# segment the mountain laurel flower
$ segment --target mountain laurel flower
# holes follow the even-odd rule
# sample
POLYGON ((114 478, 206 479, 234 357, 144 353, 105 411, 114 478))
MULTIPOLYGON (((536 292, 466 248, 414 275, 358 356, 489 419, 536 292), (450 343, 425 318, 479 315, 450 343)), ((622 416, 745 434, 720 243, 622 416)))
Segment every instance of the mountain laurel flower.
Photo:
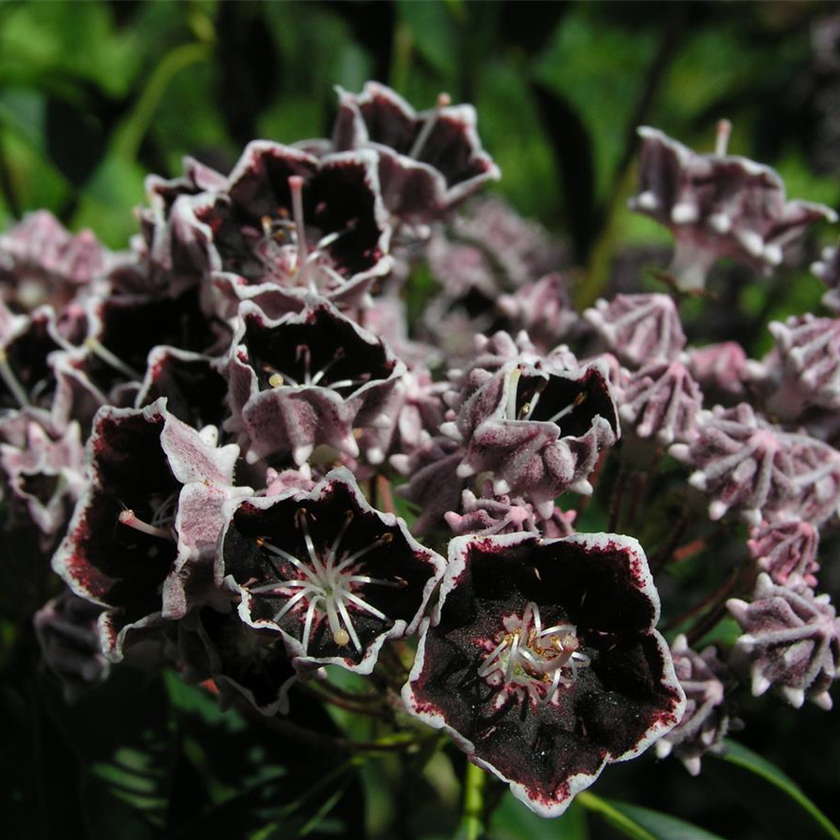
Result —
POLYGON ((245 623, 258 630, 270 630, 280 634, 295 667, 307 669, 332 663, 362 674, 371 673, 384 641, 414 633, 445 567, 445 559, 414 541, 401 518, 374 510, 363 497, 351 473, 343 467, 332 471, 310 491, 290 489, 268 497, 255 497, 230 507, 228 521, 222 533, 216 580, 240 597, 239 614, 245 623))
POLYGON ((804 201, 787 201, 783 181, 773 169, 745 158, 727 154, 727 142, 731 127, 727 121, 720 121, 714 154, 698 154, 654 128, 642 127, 637 130, 643 141, 639 169, 639 193, 628 203, 631 209, 648 216, 670 228, 675 238, 676 250, 670 270, 682 290, 704 288, 707 273, 718 258, 728 257, 769 273, 784 260, 784 249, 801 240, 808 228, 821 218, 836 222, 836 213, 826 206, 804 201))
POLYGON ((659 616, 659 600, 641 546, 632 538, 608 534, 577 535, 546 541, 531 532, 502 535, 457 537, 450 542, 449 563, 436 608, 423 627, 414 666, 402 693, 407 710, 432 727, 445 730, 474 763, 510 784, 513 794, 541 816, 562 815, 576 793, 591 785, 608 763, 634 758, 679 722, 686 698, 676 677, 667 644, 654 628, 659 616))
POLYGON ((725 685, 721 678, 727 674, 726 666, 718 658, 713 645, 698 653, 689 648, 685 635, 678 635, 671 646, 674 668, 680 684, 686 695, 686 709, 681 721, 655 744, 657 758, 663 758, 672 755, 680 759, 690 774, 696 776, 700 774, 702 756, 707 753, 720 754, 725 752, 724 739, 731 726, 725 703, 725 685))
POLYGON ((182 618, 193 604, 212 597, 212 558, 222 523, 222 504, 227 500, 253 491, 231 487, 233 470, 240 450, 233 444, 216 449, 213 431, 198 432, 166 412, 165 399, 143 409, 119 409, 107 405, 97 414, 87 452, 91 468, 90 486, 76 506, 67 534, 52 559, 53 568, 77 595, 106 608, 98 620, 103 651, 111 661, 120 661, 129 632, 160 626, 164 620, 182 618))
POLYGON ((819 531, 810 521, 800 519, 785 521, 776 521, 764 522, 758 527, 752 529, 748 547, 759 568, 768 574, 774 583, 782 586, 795 584, 799 580, 808 586, 813 587, 818 583, 815 575, 819 568, 817 557, 819 545, 819 531))
POLYGON ((660 443, 668 445, 676 441, 689 442, 697 436, 696 417, 702 406, 703 395, 699 387, 683 363, 678 360, 668 363, 652 363, 631 374, 621 393, 619 413, 621 420, 633 425, 638 436, 644 438, 655 436, 660 443))
POLYGON ((603 341, 608 351, 616 355, 626 364, 634 368, 656 362, 668 362, 674 360, 685 345, 686 341, 676 306, 672 298, 664 293, 649 294, 617 295, 609 302, 602 299, 597 301, 594 307, 586 310, 582 315, 594 328, 603 341))
POLYGON ((383 199, 390 213, 411 224, 424 224, 440 217, 487 184, 500 178, 500 172, 488 154, 482 149, 476 128, 476 112, 472 105, 452 105, 447 94, 441 94, 434 108, 419 113, 392 89, 375 82, 367 82, 361 94, 351 94, 338 87, 339 107, 333 131, 332 144, 336 151, 369 149, 377 153, 383 199))
POLYGON ((552 515, 554 498, 567 489, 585 493, 592 492, 587 478, 594 467, 600 452, 614 444, 619 436, 618 416, 605 366, 597 360, 570 371, 552 363, 551 355, 543 363, 530 364, 509 362, 494 373, 463 402, 455 420, 442 425, 440 430, 465 446, 465 454, 458 468, 458 476, 465 478, 487 471, 494 473, 494 491, 498 494, 528 494, 545 519, 552 515))
POLYGON ((342 315, 326 301, 312 297, 302 312, 273 321, 251 302, 241 304, 239 329, 234 337, 227 365, 231 417, 225 424, 226 429, 237 433, 246 456, 253 461, 270 456, 291 457, 298 466, 306 463, 316 446, 324 444, 355 459, 360 453, 353 430, 362 426, 390 426, 389 411, 395 387, 406 368, 379 339, 342 315))
POLYGON ((669 450, 672 456, 694 468, 689 480, 691 485, 712 497, 708 512, 712 520, 719 520, 731 509, 738 509, 747 522, 754 526, 760 525, 763 516, 781 508, 796 497, 797 491, 794 482, 794 469, 789 436, 759 418, 748 404, 742 403, 730 410, 717 406, 711 411, 703 411, 698 415, 697 436, 690 444, 676 443, 669 450))
POLYGON ((731 598, 726 605, 745 633, 738 638, 733 653, 733 668, 744 662, 751 670, 753 696, 760 696, 772 687, 788 702, 795 707, 801 707, 806 699, 827 710, 833 706, 828 691, 840 665, 840 622, 827 594, 815 596, 813 590, 804 586, 791 587, 775 585, 767 574, 760 574, 751 602, 731 598))

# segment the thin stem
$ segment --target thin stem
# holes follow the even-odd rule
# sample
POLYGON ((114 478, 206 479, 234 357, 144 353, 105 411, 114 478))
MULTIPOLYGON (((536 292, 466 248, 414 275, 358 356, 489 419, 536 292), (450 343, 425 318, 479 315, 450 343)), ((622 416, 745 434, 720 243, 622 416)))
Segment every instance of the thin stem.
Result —
POLYGON ((676 523, 669 536, 665 541, 649 559, 649 566, 652 574, 654 575, 670 562, 674 559, 674 554, 685 534, 689 523, 689 519, 684 510, 677 517, 676 523))
POLYGON ((477 840, 485 834, 484 819, 484 792, 486 784, 487 773, 468 760, 466 766, 462 816, 458 836, 464 840, 477 840))
POLYGON ((334 694, 329 690, 320 687, 316 688, 308 686, 299 686, 300 690, 313 698, 329 703, 337 707, 353 713, 376 718, 386 721, 390 721, 391 717, 381 711, 352 702, 345 699, 334 694))
POLYGON ((578 793, 575 801, 580 805, 588 810, 601 816, 608 822, 617 828, 623 833, 638 840, 656 840, 655 836, 623 814, 611 804, 588 791, 578 793))

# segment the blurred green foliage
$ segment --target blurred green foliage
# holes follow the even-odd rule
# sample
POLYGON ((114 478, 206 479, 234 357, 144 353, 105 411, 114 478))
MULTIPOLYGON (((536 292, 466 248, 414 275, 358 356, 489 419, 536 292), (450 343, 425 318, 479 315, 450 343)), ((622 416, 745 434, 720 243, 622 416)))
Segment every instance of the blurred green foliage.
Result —
MULTIPOLYGON (((90 227, 111 247, 124 248, 137 226, 132 210, 144 201, 145 174, 177 175, 185 154, 227 171, 249 139, 264 137, 287 143, 328 133, 335 105, 334 84, 356 92, 369 77, 392 85, 419 109, 431 105, 441 90, 477 106, 481 139, 503 170, 498 192, 567 241, 580 272, 578 299, 586 302, 607 289, 615 258, 627 247, 669 246, 669 233, 624 208, 633 186, 638 124, 654 124, 693 148, 712 149, 716 119, 727 116, 735 126, 730 149, 778 167, 792 196, 838 205, 840 197, 840 148, 834 169, 810 166, 819 132, 814 104, 821 77, 814 64, 811 28, 834 7, 816 2, 765 2, 761 4, 525 2, 229 2, 23 2, 0 0, 0 229, 34 208, 49 207, 71 228, 90 227)), ((377 757, 359 775, 356 759, 310 750, 235 713, 222 714, 205 694, 169 674, 162 678, 126 671, 75 708, 67 708, 45 676, 33 674, 34 638, 6 606, 0 633, 0 713, 3 717, 0 824, 4 838, 175 838, 405 837, 420 840, 450 836, 457 825, 462 757, 453 751, 415 758, 408 778, 395 757, 377 757)), ((750 757, 740 752, 739 775, 724 769, 692 782, 676 765, 655 763, 649 757, 606 773, 595 796, 583 797, 560 822, 545 823, 519 806, 502 786, 490 787, 487 801, 499 800, 489 830, 497 840, 517 838, 710 837, 709 833, 752 840, 768 836, 737 798, 750 757)), ((773 708, 752 710, 746 741, 784 767, 836 822, 840 762, 837 727, 822 711, 773 708)), ((735 310, 754 324, 816 306, 820 284, 804 270, 776 282, 741 284, 733 293, 735 310)), ((789 797, 776 804, 785 831, 799 824, 803 838, 820 819, 797 815, 802 803, 789 797)), ((44 571, 11 565, 18 593, 44 571)), ((698 300, 686 322, 724 310, 698 300)), ((744 331, 755 353, 767 345, 766 333, 744 331)), ((313 726, 334 731, 349 721, 318 719, 313 726)), ((318 710, 297 708, 291 719, 306 723, 318 710)), ((747 785, 751 808, 768 793, 747 785)))

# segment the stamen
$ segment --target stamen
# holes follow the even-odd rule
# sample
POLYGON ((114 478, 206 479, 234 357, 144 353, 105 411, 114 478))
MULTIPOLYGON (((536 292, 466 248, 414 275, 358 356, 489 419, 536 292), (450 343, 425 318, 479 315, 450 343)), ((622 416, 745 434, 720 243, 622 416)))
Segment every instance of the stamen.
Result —
POLYGON ((336 567, 335 571, 340 572, 378 546, 390 544, 393 540, 393 534, 387 532, 373 542, 346 558, 336 567))
POLYGON ((346 354, 343 347, 339 347, 335 352, 333 358, 320 370, 319 370, 308 384, 315 385, 325 376, 333 365, 344 358, 346 354))
POLYGON ((301 600, 307 595, 306 589, 302 589, 301 591, 292 596, 275 616, 273 620, 276 624, 301 600))
POLYGON ((357 606, 383 621, 387 621, 387 616, 376 608, 370 605, 357 596, 350 592, 346 592, 345 595, 346 599, 356 604, 357 606))
POLYGON ((303 508, 300 508, 296 515, 304 535, 304 539, 308 554, 313 567, 319 575, 323 575, 326 571, 315 549, 306 517, 308 512, 303 508))
POLYGON ((318 585, 319 580, 315 573, 304 564, 296 557, 270 543, 262 537, 256 538, 257 545, 273 554, 290 563, 305 575, 313 585, 318 585))
POLYGON ((354 564, 372 549, 393 542, 393 534, 388 532, 336 564, 341 544, 354 517, 353 511, 347 511, 338 532, 328 548, 316 548, 310 530, 307 509, 299 508, 295 515, 303 534, 309 563, 302 561, 260 536, 254 539, 259 547, 289 563, 302 573, 301 579, 287 579, 284 573, 266 558, 280 579, 249 588, 249 594, 289 598, 273 619, 276 623, 304 599, 308 602, 302 636, 303 650, 307 651, 314 624, 322 617, 326 619, 335 644, 342 648, 352 643, 357 652, 362 653, 363 646, 353 623, 350 605, 384 622, 389 622, 388 616, 365 601, 355 590, 362 586, 371 585, 399 588, 409 585, 404 579, 387 580, 355 573, 354 564), (350 573, 341 574, 346 568, 350 573))
POLYGON ((571 404, 558 412, 550 418, 548 422, 556 423, 560 419, 570 414, 573 410, 584 402, 587 398, 586 392, 580 392, 575 398, 571 404))
POLYGON ((727 154, 728 142, 732 129, 732 125, 730 121, 725 119, 718 120, 716 135, 715 152, 715 156, 724 156, 727 154))
POLYGON ((284 377, 279 373, 274 373, 269 377, 268 382, 271 388, 279 388, 283 386, 285 382, 284 377))
POLYGON ((0 377, 15 399, 21 407, 28 407, 31 405, 27 395, 8 362, 8 358, 5 350, 0 349, 0 377))
POLYGON ((346 511, 344 520, 337 536, 329 550, 327 561, 327 567, 331 569, 334 567, 337 556, 337 552, 341 542, 345 535, 348 528, 354 517, 352 511, 346 511))
MULTIPOLYGON (((308 265, 308 251, 305 232, 302 194, 304 179, 300 176, 289 176, 289 184, 291 193, 298 253, 298 277, 301 285, 307 285, 308 265)), ((312 291, 318 291, 313 286, 312 291)))
POLYGON ((95 337, 87 337, 84 342, 84 346, 104 362, 130 379, 137 380, 141 380, 145 377, 124 363, 114 354, 103 345, 95 337))
POLYGON ((431 110, 409 153, 410 158, 417 159, 421 153, 435 126, 439 119, 443 109, 451 104, 451 98, 447 93, 441 92, 438 97, 435 108, 431 110))
POLYGON ((307 345, 302 344, 297 346, 295 353, 295 360, 299 365, 302 360, 304 371, 304 385, 311 385, 311 351, 307 345))
POLYGON ((543 704, 551 701, 560 685, 572 685, 577 678, 579 669, 591 665, 589 657, 578 652, 579 643, 574 626, 567 624, 543 627, 539 607, 535 602, 528 602, 519 620, 514 615, 504 620, 505 633, 503 637, 481 664, 477 672, 479 677, 486 678, 496 673, 502 673, 505 684, 525 689, 533 702, 543 704))
POLYGON ((171 541, 175 540, 170 530, 154 526, 138 518, 132 509, 126 509, 121 512, 118 517, 118 521, 122 524, 148 535, 171 541))

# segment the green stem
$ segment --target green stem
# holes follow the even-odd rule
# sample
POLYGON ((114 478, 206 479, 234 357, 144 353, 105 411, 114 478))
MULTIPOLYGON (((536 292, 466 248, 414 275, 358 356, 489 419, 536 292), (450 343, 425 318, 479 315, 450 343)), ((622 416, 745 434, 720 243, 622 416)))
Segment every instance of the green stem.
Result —
POLYGON ((153 119, 160 102, 168 86, 176 74, 190 65, 210 59, 212 47, 206 43, 189 43, 176 48, 166 55, 153 71, 134 108, 128 117, 115 132, 112 148, 117 155, 127 160, 135 160, 141 143, 153 119))
POLYGON ((468 760, 464 781, 464 790, 463 807, 461 823, 458 833, 459 840, 477 840, 485 834, 484 825, 484 792, 487 776, 485 772, 468 760))
POLYGON ((623 833, 639 840, 656 840, 656 837, 631 820, 606 801, 585 790, 578 794, 575 801, 588 810, 601 816, 623 833))

